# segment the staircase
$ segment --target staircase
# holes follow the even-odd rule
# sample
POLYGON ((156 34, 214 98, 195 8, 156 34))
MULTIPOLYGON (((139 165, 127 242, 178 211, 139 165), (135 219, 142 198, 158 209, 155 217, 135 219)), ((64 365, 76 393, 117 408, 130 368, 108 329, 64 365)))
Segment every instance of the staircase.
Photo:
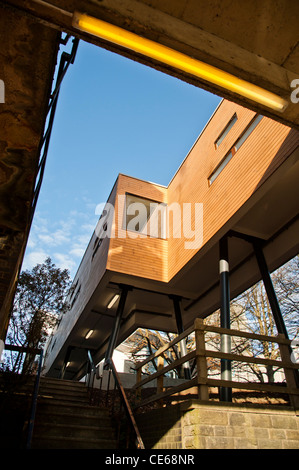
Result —
POLYGON ((117 449, 116 433, 111 419, 108 410, 102 407, 90 406, 89 403, 87 389, 84 383, 48 378, 41 378, 31 449, 117 449))

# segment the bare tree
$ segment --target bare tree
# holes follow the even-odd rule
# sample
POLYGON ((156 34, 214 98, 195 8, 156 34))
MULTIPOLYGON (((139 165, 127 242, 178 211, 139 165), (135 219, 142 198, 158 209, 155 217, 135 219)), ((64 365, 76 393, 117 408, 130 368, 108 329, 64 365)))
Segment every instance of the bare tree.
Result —
MULTIPOLYGON (((269 302, 263 283, 259 282, 236 298, 231 303, 231 327, 237 329, 263 335, 274 336, 278 333, 269 302)), ((299 281, 298 276, 299 256, 297 256, 274 272, 271 276, 285 324, 291 339, 298 337, 299 331, 299 281)), ((276 360, 281 356, 277 344, 270 342, 249 341, 246 339, 237 339, 232 342, 232 351, 241 354, 243 353, 254 357, 258 356, 268 359, 276 360)), ((281 369, 271 366, 267 366, 266 370, 258 365, 254 364, 249 364, 241 366, 233 362, 232 367, 233 373, 238 367, 238 374, 246 379, 249 371, 251 376, 262 382, 274 382, 274 375, 281 369)), ((216 317, 219 325, 219 311, 217 314, 205 320, 210 324, 214 324, 216 317)), ((220 342, 216 343, 215 339, 209 339, 218 350, 220 346, 220 342)))
MULTIPOLYGON (((129 339, 131 346, 130 358, 134 363, 143 361, 148 357, 152 355, 159 349, 174 339, 177 335, 161 331, 144 329, 139 328, 129 339)), ((162 354, 166 365, 170 364, 181 357, 180 344, 175 344, 166 352, 162 354)), ((157 365, 156 360, 153 360, 145 366, 143 373, 148 374, 153 373, 153 371, 157 371, 157 365)), ((184 375, 182 366, 178 366, 174 369, 178 378, 183 378, 184 375)), ((194 347, 194 338, 189 337, 186 344, 188 352, 194 347)))

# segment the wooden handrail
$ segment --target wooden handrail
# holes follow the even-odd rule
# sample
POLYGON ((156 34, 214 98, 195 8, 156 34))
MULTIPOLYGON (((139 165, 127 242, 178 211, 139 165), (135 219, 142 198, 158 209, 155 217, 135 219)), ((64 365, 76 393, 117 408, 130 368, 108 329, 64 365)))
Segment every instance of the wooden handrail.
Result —
POLYGON ((141 387, 147 383, 161 376, 177 367, 177 366, 189 361, 195 358, 196 356, 196 351, 194 350, 182 358, 179 359, 166 366, 162 369, 151 375, 141 380, 136 382, 136 383, 132 388, 133 391, 137 388, 141 387))
POLYGON ((193 325, 169 343, 158 350, 152 355, 142 362, 136 364, 137 377, 137 381, 133 388, 137 393, 140 398, 141 387, 154 379, 158 379, 159 384, 159 389, 155 395, 139 402, 137 407, 156 401, 160 401, 164 398, 175 394, 181 391, 197 386, 199 398, 204 401, 209 399, 208 387, 226 387, 289 394, 291 401, 295 408, 299 408, 299 389, 296 384, 293 371, 299 370, 299 364, 291 362, 290 355, 290 347, 291 341, 281 334, 275 336, 261 335, 242 331, 211 326, 204 324, 203 319, 197 318, 193 325), (207 359, 208 357, 252 364, 261 364, 267 366, 273 366, 284 369, 286 380, 286 386, 280 386, 273 384, 254 382, 239 382, 208 378, 207 367, 207 359), (268 359, 256 356, 246 356, 241 354, 225 353, 220 351, 207 349, 204 336, 206 332, 217 333, 221 335, 225 335, 236 336, 256 340, 277 343, 280 349, 281 360, 268 359), (143 366, 164 354, 167 350, 190 334, 195 332, 195 349, 183 357, 164 367, 160 365, 158 371, 148 377, 141 379, 141 371, 143 366), (167 390, 163 390, 163 382, 158 378, 163 378, 164 374, 192 359, 196 359, 197 369, 197 377, 167 390))
POLYGON ((170 342, 163 346, 152 355, 143 361, 136 364, 135 366, 135 370, 137 370, 141 368, 149 362, 156 358, 162 354, 167 350, 180 341, 185 338, 193 332, 194 332, 194 325, 191 326, 191 327, 186 330, 181 334, 175 338, 170 342))
POLYGON ((202 355, 209 357, 221 359, 225 359, 238 362, 243 362, 256 364, 260 364, 268 366, 268 365, 286 369, 299 369, 299 364, 296 364, 289 361, 283 360, 273 360, 269 359, 261 358, 257 356, 247 356, 239 354, 227 353, 205 349, 203 350, 201 349, 197 351, 202 355))
MULTIPOLYGON (((221 334, 225 334, 231 336, 236 336, 241 337, 263 341, 274 342, 279 344, 283 344, 290 345, 292 341, 286 338, 282 335, 272 336, 263 335, 252 333, 246 332, 239 330, 233 329, 229 329, 207 325, 203 326, 204 331, 213 332, 221 334)), ((196 319, 193 328, 194 330, 198 328, 198 320, 202 319, 196 319)))

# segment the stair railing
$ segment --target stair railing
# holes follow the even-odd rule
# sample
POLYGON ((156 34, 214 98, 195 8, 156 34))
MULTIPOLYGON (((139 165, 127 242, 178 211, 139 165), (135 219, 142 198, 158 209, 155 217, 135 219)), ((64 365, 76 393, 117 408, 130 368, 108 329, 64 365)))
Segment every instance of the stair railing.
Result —
POLYGON ((112 359, 107 360, 105 365, 106 369, 111 370, 116 386, 118 389, 122 405, 123 405, 127 418, 135 433, 137 442, 137 449, 145 449, 145 447, 141 436, 135 419, 129 402, 124 389, 121 383, 119 376, 112 359))
POLYGON ((30 414, 28 422, 28 426, 26 444, 26 449, 30 449, 32 440, 36 411, 40 380, 43 358, 43 350, 38 348, 23 347, 15 345, 5 344, 4 349, 8 351, 15 351, 21 354, 28 353, 35 356, 38 355, 39 359, 35 377, 34 386, 32 394, 32 398, 31 405, 30 414))
MULTIPOLYGON (((139 449, 145 449, 144 444, 142 439, 136 422, 129 402, 112 359, 108 359, 105 364, 105 370, 109 371, 108 379, 106 401, 106 406, 110 387, 110 377, 112 373, 114 380, 114 391, 117 387, 119 394, 121 406, 123 406, 128 420, 129 425, 132 427, 136 436, 136 447, 139 449)), ((94 382, 95 377, 100 380, 100 388, 101 390, 103 376, 99 376, 98 368, 95 365, 90 350, 87 350, 87 354, 88 360, 87 366, 86 385, 90 389, 91 393, 91 403, 96 402, 96 400, 93 400, 94 382)), ((114 399, 111 408, 113 414, 114 411, 114 399)))
POLYGON ((39 353, 39 359, 37 371, 35 381, 33 394, 32 401, 31 413, 28 425, 28 432, 27 437, 26 448, 29 449, 31 448, 31 445, 35 420, 36 411, 38 395, 39 391, 40 378, 41 374, 43 357, 43 351, 44 350, 40 349, 38 355, 39 353))

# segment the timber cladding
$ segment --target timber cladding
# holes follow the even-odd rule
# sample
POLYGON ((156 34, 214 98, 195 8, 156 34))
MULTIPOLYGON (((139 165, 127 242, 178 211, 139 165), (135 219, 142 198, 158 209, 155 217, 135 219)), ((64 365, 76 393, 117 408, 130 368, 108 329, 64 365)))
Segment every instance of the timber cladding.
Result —
POLYGON ((110 240, 109 254, 108 258, 107 269, 115 271, 161 281, 167 282, 168 278, 168 244, 167 240, 159 238, 153 238, 149 236, 126 231, 123 224, 123 219, 125 208, 125 197, 127 193, 149 199, 160 203, 162 202, 167 203, 167 188, 123 175, 119 175, 117 185, 117 194, 115 208, 115 232, 116 236, 110 240))
POLYGON ((166 282, 172 279, 200 249, 206 243, 224 226, 255 192, 298 146, 299 140, 299 133, 277 122, 265 117, 260 120, 255 128, 238 148, 234 146, 247 130, 257 114, 234 103, 223 100, 167 187, 161 186, 124 175, 119 175, 117 183, 117 196, 123 196, 123 200, 116 197, 115 212, 115 228, 117 236, 110 241, 107 269, 114 271, 166 282), (168 208, 175 206, 181 207, 180 223, 174 226, 174 215, 170 210, 168 238, 155 238, 148 235, 128 233, 123 226, 124 202, 126 193, 168 204, 168 208), (184 232, 183 221, 184 204, 190 205, 191 209, 187 236, 184 232), (233 152, 231 158, 211 183, 209 179, 231 151, 233 152), (217 139, 235 115, 234 123, 218 146, 217 139), (202 237, 193 248, 185 242, 192 241, 191 234, 197 232, 202 237), (199 211, 196 218, 194 208, 197 203, 199 211))

